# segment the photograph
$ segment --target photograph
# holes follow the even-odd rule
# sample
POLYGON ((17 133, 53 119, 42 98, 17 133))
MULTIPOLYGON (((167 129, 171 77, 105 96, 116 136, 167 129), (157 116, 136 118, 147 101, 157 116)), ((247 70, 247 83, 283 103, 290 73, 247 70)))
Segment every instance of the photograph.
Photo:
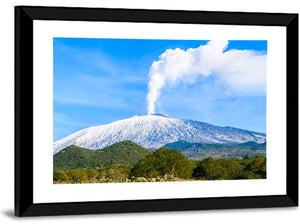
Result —
POLYGON ((298 125, 297 121, 298 111, 298 38, 298 14, 214 11, 147 9, 68 7, 52 6, 15 6, 15 67, 14 154, 15 162, 14 215, 19 217, 65 215, 152 212, 177 212, 203 210, 285 207, 298 206, 298 149, 298 125))
POLYGON ((267 179, 267 144, 266 121, 268 40, 221 40, 147 39, 101 38, 53 37, 53 184, 78 184, 191 181, 218 181, 252 179, 267 179))

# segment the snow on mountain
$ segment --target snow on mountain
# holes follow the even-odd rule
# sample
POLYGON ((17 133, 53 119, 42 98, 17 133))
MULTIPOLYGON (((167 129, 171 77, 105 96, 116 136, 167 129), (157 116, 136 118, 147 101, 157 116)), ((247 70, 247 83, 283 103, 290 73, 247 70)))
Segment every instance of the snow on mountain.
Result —
POLYGON ((70 145, 74 145, 90 149, 99 149, 124 140, 130 140, 146 148, 158 148, 168 143, 179 141, 186 141, 192 143, 241 143, 250 141, 254 141, 258 143, 262 143, 266 141, 266 134, 230 127, 221 127, 198 121, 183 119, 177 119, 168 117, 164 115, 155 114, 153 115, 136 115, 130 118, 117 121, 104 125, 90 127, 79 131, 53 143, 53 154, 70 145))

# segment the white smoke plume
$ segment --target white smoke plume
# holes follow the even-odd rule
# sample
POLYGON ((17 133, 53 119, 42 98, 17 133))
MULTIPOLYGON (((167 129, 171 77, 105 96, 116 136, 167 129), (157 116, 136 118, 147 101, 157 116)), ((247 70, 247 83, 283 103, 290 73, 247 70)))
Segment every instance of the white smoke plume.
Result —
POLYGON ((148 95, 147 93, 148 114, 155 114, 155 104, 160 95, 162 88, 175 86, 186 83, 191 85, 194 84, 199 76, 206 77, 212 75, 216 76, 218 80, 222 82, 226 88, 247 93, 265 92, 266 80, 266 53, 258 52, 250 50, 239 50, 233 49, 225 51, 228 45, 228 41, 217 41, 213 40, 208 42, 206 45, 202 45, 197 48, 190 48, 186 50, 179 49, 179 48, 167 50, 159 56, 159 60, 153 62, 149 70, 148 95))

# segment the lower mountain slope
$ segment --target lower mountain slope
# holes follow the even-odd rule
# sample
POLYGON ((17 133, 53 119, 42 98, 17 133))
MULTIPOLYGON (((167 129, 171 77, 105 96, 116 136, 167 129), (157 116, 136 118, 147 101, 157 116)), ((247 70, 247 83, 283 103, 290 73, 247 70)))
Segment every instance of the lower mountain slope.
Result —
POLYGON ((142 159, 147 155, 151 153, 150 151, 129 140, 126 140, 109 146, 102 149, 96 150, 92 150, 72 145, 65 148, 60 151, 53 156, 53 165, 54 171, 64 171, 74 169, 86 169, 99 168, 111 165, 133 165, 138 161, 142 159))
POLYGON ((187 155, 190 159, 199 160, 209 157, 213 157, 214 159, 229 158, 242 158, 246 155, 249 155, 250 157, 254 157, 258 155, 266 156, 266 143, 258 143, 251 141, 239 144, 235 143, 227 144, 213 144, 191 143, 183 141, 179 141, 167 144, 163 147, 168 148, 176 149, 187 155))

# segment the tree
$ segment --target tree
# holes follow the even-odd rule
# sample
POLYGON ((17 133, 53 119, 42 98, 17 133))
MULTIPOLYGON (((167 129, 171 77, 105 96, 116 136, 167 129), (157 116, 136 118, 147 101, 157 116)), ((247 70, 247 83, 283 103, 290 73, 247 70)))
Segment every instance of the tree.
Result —
POLYGON ((194 164, 186 155, 177 150, 171 149, 167 149, 162 147, 153 153, 147 156, 136 164, 133 168, 131 172, 131 176, 140 177, 153 178, 158 176, 162 177, 166 175, 181 178, 187 179, 191 177, 193 172, 194 164))
POLYGON ((244 157, 244 160, 249 160, 250 158, 250 157, 247 153, 244 157))
POLYGON ((222 174, 222 169, 221 164, 216 162, 211 156, 200 161, 195 169, 194 168, 193 176, 198 179, 215 180, 220 178, 222 174))
POLYGON ((243 167, 243 171, 241 173, 236 179, 265 179, 266 177, 266 158, 265 158, 260 155, 255 156, 255 158, 251 158, 250 156, 245 155, 244 160, 240 160, 242 161, 240 162, 243 167))
POLYGON ((235 179, 239 179, 243 171, 243 167, 238 159, 221 159, 216 161, 218 164, 219 162, 222 169, 220 179, 231 180, 235 179))
POLYGON ((61 179, 60 178, 62 174, 62 172, 54 171, 53 174, 53 181, 57 181, 61 179))
POLYGON ((260 155, 258 155, 247 165, 246 169, 252 171, 253 173, 258 175, 262 177, 262 178, 266 178, 266 158, 265 158, 260 155))

